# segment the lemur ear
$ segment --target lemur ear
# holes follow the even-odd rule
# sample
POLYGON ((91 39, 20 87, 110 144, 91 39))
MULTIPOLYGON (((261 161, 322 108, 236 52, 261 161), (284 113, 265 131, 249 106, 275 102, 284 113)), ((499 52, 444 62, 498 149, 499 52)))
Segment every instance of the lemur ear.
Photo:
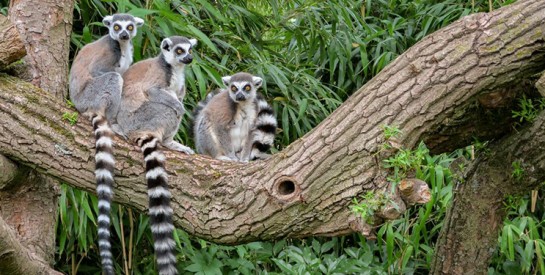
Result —
POLYGON ((226 76, 222 77, 223 84, 226 86, 228 86, 229 82, 230 82, 231 76, 226 76))
POLYGON ((143 19, 138 17, 134 17, 134 20, 137 27, 141 27, 144 23, 144 20, 143 19))
POLYGON ((198 41, 195 39, 189 39, 190 44, 193 46, 195 46, 196 45, 198 41))
POLYGON ((113 20, 113 16, 109 15, 109 16, 104 17, 102 21, 105 26, 109 27, 111 24, 113 20))
POLYGON ((252 79, 255 87, 257 88, 261 87, 263 79, 259 77, 255 76, 253 76, 252 79))
POLYGON ((171 48, 173 43, 172 42, 169 38, 165 38, 162 42, 161 44, 161 48, 167 51, 170 51, 171 48))

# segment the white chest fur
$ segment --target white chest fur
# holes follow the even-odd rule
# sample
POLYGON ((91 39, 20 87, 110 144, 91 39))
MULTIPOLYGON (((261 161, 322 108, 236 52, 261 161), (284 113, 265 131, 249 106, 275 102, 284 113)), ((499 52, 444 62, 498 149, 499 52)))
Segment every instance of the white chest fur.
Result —
POLYGON ((185 78, 184 67, 186 66, 177 66, 172 68, 172 76, 170 81, 170 85, 169 89, 171 93, 174 92, 174 96, 179 99, 182 100, 184 95, 182 93, 182 87, 184 87, 185 83, 185 78))
POLYGON ((116 72, 123 74, 129 67, 132 64, 133 60, 133 47, 132 42, 122 42, 120 43, 121 55, 117 69, 116 67, 116 72))
POLYGON ((234 124, 230 131, 231 139, 234 151, 237 153, 241 151, 248 140, 250 131, 253 127, 255 122, 256 116, 256 110, 255 106, 252 102, 248 102, 243 105, 241 104, 237 110, 234 119, 234 124))

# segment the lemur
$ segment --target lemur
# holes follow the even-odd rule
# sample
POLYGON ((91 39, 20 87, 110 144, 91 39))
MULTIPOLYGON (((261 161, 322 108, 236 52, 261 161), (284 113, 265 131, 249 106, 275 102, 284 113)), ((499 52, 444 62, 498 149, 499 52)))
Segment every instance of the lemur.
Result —
POLYGON ((69 84, 70 98, 78 111, 91 119, 96 141, 95 166, 95 174, 98 198, 98 238, 102 267, 105 274, 114 274, 110 240, 110 206, 113 195, 114 171, 114 161, 112 139, 113 134, 108 123, 115 117, 119 109, 123 82, 122 75, 129 67, 133 60, 133 53, 132 38, 137 34, 137 27, 143 26, 143 19, 127 14, 114 14, 103 18, 103 23, 109 30, 109 34, 104 36, 100 39, 83 47, 76 56, 71 67, 69 84))
POLYGON ((223 77, 222 81, 227 88, 215 93, 210 93, 205 100, 199 103, 194 113, 194 135, 197 153, 205 154, 221 160, 241 161, 246 162, 251 160, 268 158, 267 150, 273 145, 277 122, 272 108, 256 90, 262 85, 262 78, 242 72, 223 77))
POLYGON ((192 47, 196 45, 196 40, 178 36, 163 39, 161 46, 161 54, 157 57, 138 62, 131 66, 123 76, 124 80, 122 100, 116 127, 125 136, 139 145, 144 156, 146 177, 148 187, 150 223, 153 236, 159 274, 177 274, 175 251, 175 243, 173 237, 172 209, 169 204, 171 195, 168 189, 167 174, 164 167, 166 159, 163 153, 158 150, 159 145, 188 154, 194 154, 193 150, 173 140, 184 113, 184 108, 182 103, 185 93, 185 85, 184 66, 192 62, 192 47))

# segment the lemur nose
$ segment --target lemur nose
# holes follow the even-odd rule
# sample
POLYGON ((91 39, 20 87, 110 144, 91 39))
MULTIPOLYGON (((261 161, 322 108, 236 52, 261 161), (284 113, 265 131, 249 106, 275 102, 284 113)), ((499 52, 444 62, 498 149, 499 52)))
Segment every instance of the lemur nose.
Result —
POLYGON ((183 58, 183 63, 188 64, 192 62, 193 58, 191 55, 187 55, 187 56, 183 58))
POLYGON ((129 34, 125 31, 120 34, 120 39, 124 40, 128 40, 129 38, 129 34))
POLYGON ((245 101, 246 97, 245 96, 242 92, 240 92, 236 94, 236 100, 239 101, 245 101))

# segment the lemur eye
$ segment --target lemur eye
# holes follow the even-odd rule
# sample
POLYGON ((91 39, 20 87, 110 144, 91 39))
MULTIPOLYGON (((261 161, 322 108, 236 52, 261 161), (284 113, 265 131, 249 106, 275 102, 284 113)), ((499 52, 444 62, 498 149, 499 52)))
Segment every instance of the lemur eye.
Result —
POLYGON ((181 54, 185 52, 184 51, 182 48, 178 48, 176 51, 177 54, 181 54))
POLYGON ((132 25, 128 25, 127 29, 130 31, 132 31, 134 28, 134 26, 132 25))
POLYGON ((244 85, 244 90, 246 91, 250 91, 251 89, 250 85, 246 85, 245 87, 244 85))
POLYGON ((237 90, 237 89, 234 85, 232 86, 231 87, 231 91, 236 92, 237 90))
POLYGON ((188 52, 189 52, 190 55, 192 53, 192 49, 190 48, 188 52))
POLYGON ((115 26, 114 24, 114 29, 115 31, 119 31, 120 30, 120 26, 116 24, 115 26))

